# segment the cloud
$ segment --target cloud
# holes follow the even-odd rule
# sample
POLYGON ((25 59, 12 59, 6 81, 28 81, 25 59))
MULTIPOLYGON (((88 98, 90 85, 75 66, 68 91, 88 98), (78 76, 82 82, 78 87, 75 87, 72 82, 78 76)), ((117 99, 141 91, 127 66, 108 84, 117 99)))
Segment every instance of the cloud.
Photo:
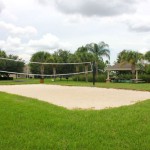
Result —
POLYGON ((134 15, 132 16, 131 16, 127 18, 123 21, 126 25, 127 24, 128 27, 130 31, 139 32, 150 32, 150 21, 149 16, 145 15, 146 16, 140 15, 134 15))
POLYGON ((6 41, 2 40, 0 42, 0 48, 6 50, 4 49, 9 50, 7 49, 12 50, 15 49, 13 50, 19 49, 17 48, 21 46, 21 39, 16 37, 15 38, 10 36, 9 36, 6 41))
POLYGON ((21 40, 21 38, 9 36, 8 37, 6 40, 0 40, 0 49, 7 51, 8 54, 12 54, 17 55, 24 59, 25 60, 29 60, 29 59, 34 52, 41 50, 47 51, 54 50, 62 48, 63 49, 69 49, 71 45, 69 43, 65 42, 63 42, 57 37, 56 36, 49 33, 45 35, 40 39, 36 40, 31 40, 25 43, 21 40))
POLYGON ((7 52, 7 54, 11 54, 16 55, 23 59, 24 60, 29 61, 31 57, 31 54, 35 52, 35 51, 30 49, 27 45, 28 44, 22 43, 22 42, 20 38, 14 37, 9 36, 6 40, 0 40, 0 49, 1 49, 7 52))
POLYGON ((49 33, 48 33, 41 38, 42 39, 36 40, 30 40, 28 44, 28 46, 38 50, 47 50, 56 49, 63 48, 67 48, 71 45, 70 44, 65 42, 61 42, 59 38, 54 35, 53 35, 49 33))
POLYGON ((21 27, 8 23, 6 23, 2 21, 0 21, 0 29, 3 29, 10 33, 11 35, 16 36, 32 36, 37 34, 37 30, 35 28, 31 26, 21 27))
POLYGON ((0 0, 0 13, 1 13, 5 6, 4 5, 2 1, 0 0))
MULTIPOLYGON (((118 15, 131 13, 136 11, 135 3, 136 5, 138 1, 136 0, 101 0, 83 0, 85 1, 79 0, 74 1, 66 0, 56 0, 56 7, 62 12, 68 14, 79 14, 85 16, 105 16, 103 17, 110 16, 114 16, 118 15)), ((43 0, 39 0, 41 1, 43 0)))
POLYGON ((55 0, 35 0, 35 1, 44 6, 47 6, 48 5, 53 7, 55 4, 55 0))
POLYGON ((37 0, 39 3, 44 5, 48 3, 48 0, 37 0))
POLYGON ((143 24, 139 25, 138 23, 138 25, 134 24, 130 25, 128 25, 130 30, 132 31, 139 32, 150 32, 150 25, 145 24, 141 25, 143 24))

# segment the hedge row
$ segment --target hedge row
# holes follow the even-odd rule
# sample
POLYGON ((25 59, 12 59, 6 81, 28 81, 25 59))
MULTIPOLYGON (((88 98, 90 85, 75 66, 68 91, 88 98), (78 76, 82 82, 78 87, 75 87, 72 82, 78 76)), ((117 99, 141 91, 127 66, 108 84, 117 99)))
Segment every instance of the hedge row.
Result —
POLYGON ((140 76, 139 74, 139 79, 141 79, 148 83, 150 83, 150 74, 141 74, 140 76))
MULTIPOLYGON (((140 74, 139 73, 138 78, 143 80, 144 81, 148 83, 150 83, 150 74, 140 74)), ((119 76, 118 74, 118 79, 121 79, 128 80, 132 79, 132 74, 120 74, 119 76)))
POLYGON ((13 80, 13 77, 0 77, 0 80, 13 80))
MULTIPOLYGON (((86 79, 85 74, 81 75, 76 75, 71 78, 75 81, 86 81, 86 79)), ((102 74, 100 76, 99 74, 96 78, 96 82, 106 82, 106 75, 102 74)), ((93 82, 93 75, 92 74, 88 74, 88 82, 93 82)))
POLYGON ((132 79, 132 74, 120 74, 116 77, 119 79, 129 80, 132 79))
MULTIPOLYGON (((75 81, 86 81, 86 79, 85 74, 81 74, 83 75, 76 75, 71 78, 75 81)), ((119 79, 129 80, 132 79, 132 74, 121 74, 116 77, 119 79)), ((139 74, 139 79, 141 79, 146 82, 149 83, 150 83, 150 75, 148 74, 139 74)), ((107 76, 105 74, 101 74, 97 76, 96 81, 97 82, 106 82, 106 80, 107 76)), ((93 82, 93 75, 92 74, 88 74, 88 82, 93 82)))

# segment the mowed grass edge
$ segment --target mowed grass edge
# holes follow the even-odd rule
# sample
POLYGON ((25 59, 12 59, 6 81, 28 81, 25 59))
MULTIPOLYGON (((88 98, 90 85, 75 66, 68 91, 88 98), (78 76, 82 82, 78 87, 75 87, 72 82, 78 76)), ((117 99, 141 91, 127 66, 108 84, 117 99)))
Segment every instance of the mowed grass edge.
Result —
POLYGON ((50 149, 57 150, 63 149, 74 150, 78 149, 79 150, 91 150, 95 149, 97 150, 101 149, 108 150, 125 150, 129 149, 134 150, 145 150, 149 149, 150 145, 150 116, 149 118, 150 110, 150 100, 143 101, 133 105, 110 109, 104 110, 68 110, 62 107, 60 107, 44 102, 33 99, 15 95, 0 92, 0 149, 5 150, 31 150, 35 149, 44 150, 50 149))

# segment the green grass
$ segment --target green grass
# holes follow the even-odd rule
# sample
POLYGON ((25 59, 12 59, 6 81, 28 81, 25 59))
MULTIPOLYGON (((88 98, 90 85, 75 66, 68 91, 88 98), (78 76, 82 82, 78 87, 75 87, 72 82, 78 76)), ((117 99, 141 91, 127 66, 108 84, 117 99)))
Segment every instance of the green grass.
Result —
POLYGON ((2 80, 0 81, 0 85, 14 85, 27 84, 39 84, 39 79, 16 79, 12 80, 2 80))
MULTIPOLYGON (((150 91, 150 83, 137 83, 139 84, 131 83, 104 83, 96 82, 95 86, 98 87, 103 88, 107 88, 124 89, 134 90, 145 91, 150 91)), ((51 79, 45 79, 44 82, 46 84, 60 85, 75 86, 85 86, 92 87, 93 85, 93 83, 91 82, 87 82, 79 81, 81 82, 73 81, 70 79, 68 81, 65 79, 61 80, 57 79, 56 81, 52 81, 51 79)), ((0 85, 14 85, 18 84, 16 85, 25 84, 40 84, 40 80, 38 79, 16 79, 18 80, 8 81, 0 81, 0 85)))
POLYGON ((3 150, 70 150, 148 150, 150 147, 150 100, 145 101, 138 103, 134 105, 111 109, 105 110, 96 111, 92 110, 69 110, 59 107, 43 102, 32 99, 0 92, 0 149, 3 150))

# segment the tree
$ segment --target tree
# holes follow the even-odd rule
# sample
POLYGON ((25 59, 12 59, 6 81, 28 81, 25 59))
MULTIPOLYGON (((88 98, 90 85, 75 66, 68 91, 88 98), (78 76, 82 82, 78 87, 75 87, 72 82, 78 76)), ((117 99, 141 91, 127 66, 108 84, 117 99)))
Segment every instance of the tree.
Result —
MULTIPOLYGON (((33 62, 50 63, 54 61, 53 56, 49 53, 44 51, 40 51, 35 53, 34 53, 31 58, 30 61, 33 62)), ((46 75, 48 72, 48 74, 52 73, 50 71, 50 65, 37 64, 31 63, 30 64, 31 72, 35 74, 41 74, 43 78, 43 74, 45 73, 46 75)))
POLYGON ((145 72, 146 74, 150 74, 150 64, 145 64, 145 72))
POLYGON ((103 58, 104 56, 108 58, 109 60, 110 58, 110 54, 109 45, 103 42, 101 42, 97 44, 95 43, 91 43, 86 45, 87 49, 95 56, 96 61, 99 60, 103 60, 103 58))
MULTIPOLYGON (((54 62, 59 63, 68 63, 69 61, 69 59, 72 54, 71 55, 70 51, 60 49, 56 51, 56 53, 55 51, 53 55, 54 61, 54 62)), ((70 65, 59 65, 55 66, 57 67, 57 73, 60 74, 64 74, 73 72, 73 67, 70 65)))
MULTIPOLYGON (((8 71, 6 69, 6 61, 2 59, 0 59, 0 70, 4 71, 8 71)), ((4 52, 6 51, 0 50, 0 57, 5 58, 7 57, 6 53, 4 52)), ((1 71, 0 76, 2 75, 5 75, 5 73, 2 73, 1 71)), ((8 74, 6 74, 6 75, 7 75, 8 74)))
POLYGON ((8 72, 16 72, 21 73, 23 72, 24 64, 23 60, 17 56, 16 55, 12 55, 11 53, 11 55, 7 55, 5 51, 0 50, 0 57, 4 58, 13 59, 13 60, 7 60, 1 59, 0 62, 0 70, 4 71, 8 71, 4 73, 1 72, 0 75, 2 75, 8 77, 9 77, 10 73, 8 72), (20 61, 12 61, 14 60, 18 60, 20 61))
POLYGON ((56 51, 55 51, 53 55, 54 59, 55 62, 60 63, 67 63, 68 61, 69 56, 71 53, 69 51, 60 49, 56 51))
POLYGON ((147 51, 145 55, 145 60, 146 60, 150 62, 150 51, 147 51))
POLYGON ((93 54, 96 64, 96 71, 97 73, 95 74, 98 74, 98 65, 99 63, 97 62, 103 62, 103 57, 105 57, 109 59, 110 59, 110 54, 109 45, 103 42, 101 42, 97 44, 95 43, 91 43, 86 45, 87 50, 93 54))
POLYGON ((81 46, 83 47, 79 47, 75 53, 76 57, 78 58, 79 62, 93 62, 95 59, 94 55, 90 52, 88 51, 87 47, 81 46))
POLYGON ((6 52, 0 49, 0 57, 5 58, 7 57, 6 52))
POLYGON ((87 47, 81 46, 83 47, 79 47, 75 53, 75 54, 77 57, 80 63, 81 62, 92 62, 94 59, 94 55, 88 51, 87 47))
POLYGON ((140 63, 141 60, 143 60, 143 54, 132 50, 123 50, 123 51, 119 53, 117 61, 119 63, 123 63, 121 64, 127 63, 131 64, 131 68, 133 79, 135 76, 135 72, 137 64, 140 63))
MULTIPOLYGON (((81 60, 77 54, 75 53, 73 54, 71 54, 68 59, 68 62, 71 63, 80 63, 81 61, 81 60)), ((72 67, 72 72, 77 72, 75 73, 80 72, 81 69, 82 71, 81 65, 75 64, 77 65, 71 65, 72 67)))

